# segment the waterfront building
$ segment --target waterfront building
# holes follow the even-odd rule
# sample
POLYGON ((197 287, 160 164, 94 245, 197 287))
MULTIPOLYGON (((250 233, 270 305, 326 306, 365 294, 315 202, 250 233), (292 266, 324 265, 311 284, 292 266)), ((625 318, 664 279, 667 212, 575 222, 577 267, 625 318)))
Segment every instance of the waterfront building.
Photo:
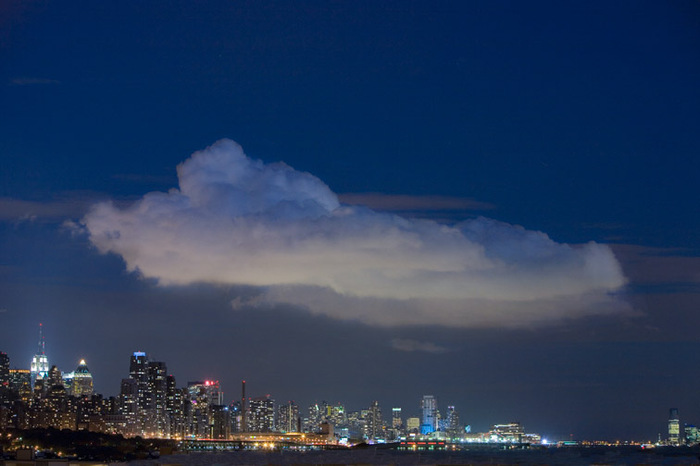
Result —
POLYGON ((524 430, 522 426, 518 421, 505 424, 499 424, 493 425, 489 431, 489 440, 493 442, 520 443, 523 441, 524 430))
POLYGON ((700 433, 698 427, 694 425, 685 424, 684 428, 685 440, 686 445, 691 446, 697 445, 700 441, 700 433))

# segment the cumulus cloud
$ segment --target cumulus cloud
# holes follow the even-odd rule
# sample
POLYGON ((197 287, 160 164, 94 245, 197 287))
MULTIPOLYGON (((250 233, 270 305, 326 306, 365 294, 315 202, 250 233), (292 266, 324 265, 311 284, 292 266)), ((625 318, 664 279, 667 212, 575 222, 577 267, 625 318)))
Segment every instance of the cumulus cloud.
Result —
POLYGON ((265 291, 255 304, 288 302, 336 318, 388 326, 429 324, 466 326, 512 324, 523 325, 573 316, 621 311, 624 305, 613 295, 626 281, 610 248, 599 244, 570 245, 554 242, 546 234, 482 217, 449 226, 426 220, 409 219, 359 206, 343 205, 327 185, 313 175, 295 170, 282 162, 268 164, 247 157, 240 146, 231 140, 221 140, 177 166, 179 189, 149 193, 125 209, 108 202, 96 204, 82 220, 93 244, 103 253, 115 253, 123 257, 128 269, 156 279, 163 285, 179 285, 203 282, 261 286, 265 291))

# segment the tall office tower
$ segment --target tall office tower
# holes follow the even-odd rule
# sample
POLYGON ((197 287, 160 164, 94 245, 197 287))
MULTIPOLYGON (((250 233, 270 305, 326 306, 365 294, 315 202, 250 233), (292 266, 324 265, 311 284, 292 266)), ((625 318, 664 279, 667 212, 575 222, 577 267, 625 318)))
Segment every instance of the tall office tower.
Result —
POLYGON ((134 427, 136 435, 147 436, 152 436, 153 421, 149 404, 152 400, 149 392, 148 373, 148 359, 146 353, 138 351, 133 353, 130 359, 129 378, 135 382, 136 394, 136 403, 134 415, 134 427))
POLYGON ((148 406, 151 412, 154 434, 159 437, 169 437, 170 429, 170 424, 168 419, 166 407, 167 399, 167 368, 165 362, 149 361, 147 366, 148 380, 148 406))
POLYGON ((0 386, 9 386, 10 375, 10 362, 9 357, 5 352, 0 352, 0 386))
POLYGON ((74 372, 69 393, 73 396, 79 397, 88 396, 92 396, 93 392, 93 379, 84 359, 81 359, 78 366, 74 372))
POLYGON ((447 411, 446 426, 446 430, 450 436, 455 436, 462 433, 462 430, 459 424, 459 416, 454 406, 448 406, 447 411))
POLYGON ((33 386, 37 378, 44 378, 48 377, 49 365, 48 359, 45 353, 45 342, 43 334, 43 326, 40 322, 39 327, 39 340, 37 353, 33 356, 30 367, 31 379, 32 386, 33 386))
POLYGON ((130 359, 130 379, 135 381, 137 402, 136 406, 137 430, 140 435, 152 437, 167 437, 169 432, 169 425, 166 414, 167 369, 164 362, 149 361, 145 352, 138 351, 133 353, 130 359))
POLYGON ((126 426, 124 434, 127 435, 135 435, 140 434, 139 412, 138 403, 139 398, 138 389, 138 384, 137 380, 130 378, 126 378, 121 381, 119 400, 119 411, 125 418, 125 422, 126 426))
POLYGON ((294 432, 299 432, 299 408, 293 401, 289 401, 287 404, 281 404, 278 408, 278 417, 276 430, 283 433, 294 432))
POLYGON ((175 379, 173 375, 166 376, 166 411, 168 420, 170 424, 170 437, 180 439, 185 437, 187 431, 186 412, 185 403, 190 403, 186 395, 186 391, 177 388, 175 379))
POLYGON ((421 421, 420 430, 422 434, 425 434, 433 432, 437 429, 438 416, 437 411, 437 399, 432 395, 426 395, 422 398, 420 407, 421 409, 421 421))
POLYGON ((148 360, 145 352, 134 352, 130 359, 129 378, 135 380, 139 388, 139 391, 144 397, 148 389, 148 360))
POLYGON ((367 412, 365 419, 366 423, 366 437, 370 440, 378 440, 384 438, 384 427, 381 414, 381 410, 378 401, 373 401, 367 412))
POLYGON ((400 429, 403 425, 402 416, 402 409, 399 407, 394 407, 396 408, 392 408, 392 428, 396 429, 400 429))
POLYGON ((272 432, 274 428, 274 400, 270 398, 270 395, 267 395, 250 399, 248 405, 249 406, 248 411, 247 426, 248 432, 272 432))
POLYGON ((246 425, 247 417, 246 394, 246 381, 242 379, 242 396, 240 406, 240 422, 238 426, 239 428, 239 432, 247 432, 247 423, 246 425))
POLYGON ((437 430, 437 423, 438 419, 437 412, 437 399, 432 395, 425 395, 421 402, 422 417, 421 432, 423 434, 428 434, 437 430))
POLYGON ((674 408, 669 409, 668 432, 668 441, 669 445, 676 446, 680 444, 680 424, 679 420, 678 409, 674 408))

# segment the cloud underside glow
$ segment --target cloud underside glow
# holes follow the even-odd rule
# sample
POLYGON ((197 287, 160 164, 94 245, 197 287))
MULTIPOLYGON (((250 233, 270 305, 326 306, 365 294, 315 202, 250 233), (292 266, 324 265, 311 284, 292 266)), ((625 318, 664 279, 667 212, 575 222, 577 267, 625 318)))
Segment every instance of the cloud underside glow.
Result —
POLYGON ((159 280, 162 285, 183 285, 200 282, 264 286, 263 294, 253 303, 290 303, 330 317, 386 326, 430 324, 464 326, 493 325, 526 325, 576 316, 624 311, 625 305, 613 295, 626 281, 610 248, 600 244, 571 245, 556 243, 543 233, 481 217, 450 226, 378 212, 363 207, 342 205, 327 185, 309 173, 297 171, 283 163, 268 164, 247 157, 237 143, 223 139, 178 165, 179 189, 149 193, 129 207, 120 208, 109 202, 97 203, 82 220, 93 244, 103 253, 113 252, 123 257, 128 269, 159 280))

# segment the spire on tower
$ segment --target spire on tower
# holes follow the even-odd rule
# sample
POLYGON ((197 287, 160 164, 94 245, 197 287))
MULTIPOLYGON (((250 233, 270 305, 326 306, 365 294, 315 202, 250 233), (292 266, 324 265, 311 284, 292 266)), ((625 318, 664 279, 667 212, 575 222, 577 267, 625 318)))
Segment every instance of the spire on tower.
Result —
POLYGON ((41 322, 39 325, 39 335, 38 354, 44 355, 45 353, 45 340, 43 334, 43 326, 41 322))

